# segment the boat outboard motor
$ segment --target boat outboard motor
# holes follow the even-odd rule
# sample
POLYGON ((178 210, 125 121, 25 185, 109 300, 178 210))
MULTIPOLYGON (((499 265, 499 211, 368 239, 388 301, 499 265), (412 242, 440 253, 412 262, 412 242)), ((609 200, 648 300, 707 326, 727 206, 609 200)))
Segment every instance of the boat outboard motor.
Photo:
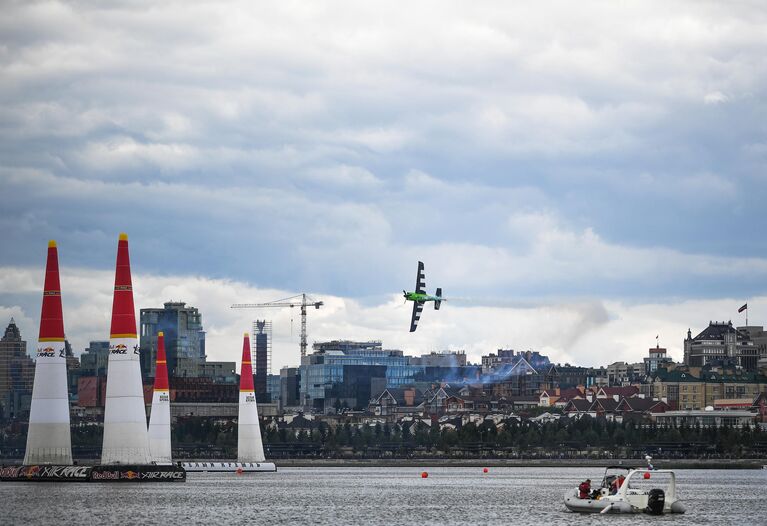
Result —
POLYGON ((653 515, 658 515, 663 514, 665 503, 665 492, 661 489, 651 489, 648 495, 648 499, 647 506, 645 510, 645 513, 653 515))

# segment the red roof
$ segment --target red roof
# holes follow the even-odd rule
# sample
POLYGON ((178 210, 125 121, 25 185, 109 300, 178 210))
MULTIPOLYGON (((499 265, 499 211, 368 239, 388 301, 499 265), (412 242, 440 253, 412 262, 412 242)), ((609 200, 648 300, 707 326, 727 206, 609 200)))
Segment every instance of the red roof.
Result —
POLYGON ((585 399, 585 394, 576 388, 562 390, 558 398, 557 403, 562 402, 566 402, 570 400, 577 399, 585 399))
POLYGON ((619 410, 623 412, 627 411, 641 413, 661 413, 670 409, 669 405, 662 401, 644 398, 634 397, 632 398, 623 398, 619 405, 619 410))
POLYGON ((616 395, 620 397, 631 397, 639 393, 639 389, 635 386, 621 386, 619 387, 603 387, 598 390, 597 397, 602 393, 608 397, 612 397, 616 395))

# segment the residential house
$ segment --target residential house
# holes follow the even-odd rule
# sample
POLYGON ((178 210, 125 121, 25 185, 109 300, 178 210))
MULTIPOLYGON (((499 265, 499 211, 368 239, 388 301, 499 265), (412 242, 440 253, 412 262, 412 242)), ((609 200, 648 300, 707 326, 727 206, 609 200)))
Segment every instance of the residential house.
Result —
POLYGON ((617 401, 625 397, 632 397, 639 396, 641 390, 636 386, 622 386, 618 387, 599 387, 596 393, 596 399, 605 398, 612 398, 617 401))

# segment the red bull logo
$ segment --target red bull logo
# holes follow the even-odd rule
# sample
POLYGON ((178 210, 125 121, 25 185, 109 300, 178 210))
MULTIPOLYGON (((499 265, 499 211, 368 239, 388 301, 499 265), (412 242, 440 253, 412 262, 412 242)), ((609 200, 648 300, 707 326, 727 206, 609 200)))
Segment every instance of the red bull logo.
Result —
POLYGON ((126 354, 128 349, 127 345, 121 344, 116 344, 118 345, 111 346, 110 349, 110 353, 113 354, 126 354))
POLYGON ((130 480, 135 479, 139 477, 139 473, 134 471, 129 471, 125 472, 121 472, 121 478, 129 479, 130 480))
POLYGON ((47 347, 43 348, 38 348, 37 353, 37 357, 54 357, 56 353, 55 349, 51 347, 47 347))
POLYGON ((120 476, 120 471, 97 471, 99 472, 94 471, 91 475, 91 480, 97 481, 100 480, 119 480, 120 476))

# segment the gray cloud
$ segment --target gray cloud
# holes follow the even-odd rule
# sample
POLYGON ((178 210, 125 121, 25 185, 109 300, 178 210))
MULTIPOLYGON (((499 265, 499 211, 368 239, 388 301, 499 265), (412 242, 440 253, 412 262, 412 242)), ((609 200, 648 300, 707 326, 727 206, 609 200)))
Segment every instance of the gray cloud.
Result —
MULTIPOLYGON (((381 302, 369 305, 341 296, 314 294, 325 302, 325 307, 310 313, 308 324, 310 342, 338 338, 361 339, 381 339, 386 347, 401 349, 411 355, 446 349, 465 350, 472 361, 499 348, 534 349, 547 353, 554 361, 599 365, 618 360, 639 361, 658 336, 676 359, 681 359, 683 339, 688 327, 703 328, 708 323, 702 312, 716 319, 729 319, 741 303, 737 298, 637 303, 592 300, 553 302, 543 305, 481 305, 477 302, 448 301, 439 312, 427 310, 416 333, 408 333, 410 306, 403 304, 399 296, 391 295, 381 302)), ((206 349, 210 360, 238 360, 240 355, 242 332, 249 329, 255 317, 273 320, 274 333, 273 358, 274 369, 298 363, 298 333, 300 325, 298 313, 291 309, 265 310, 235 310, 228 308, 234 301, 265 301, 293 295, 294 291, 259 288, 239 281, 190 276, 134 273, 133 279, 136 308, 159 307, 165 301, 181 299, 200 309, 206 331, 206 349)), ((69 267, 62 269, 61 277, 65 330, 76 352, 81 352, 89 341, 108 339, 113 272, 69 267)), ((35 343, 39 324, 40 290, 31 291, 32 283, 39 290, 44 273, 42 268, 0 267, 1 285, 0 306, 0 324, 13 315, 30 347, 35 343)), ((753 318, 763 319, 767 311, 767 296, 750 299, 749 306, 753 318)))
POLYGON ((63 266, 111 270, 116 233, 128 230, 137 271, 156 276, 197 276, 283 291, 310 290, 371 306, 385 304, 390 293, 410 284, 415 260, 427 259, 429 276, 455 295, 541 304, 604 301, 643 303, 666 299, 739 297, 766 293, 767 247, 754 237, 767 227, 763 204, 767 191, 765 133, 765 13, 758 4, 695 3, 618 5, 564 2, 549 9, 493 2, 467 8, 460 3, 418 2, 402 9, 356 4, 143 2, 21 2, 4 4, 0 30, 0 265, 19 269, 41 264, 46 239, 59 239, 63 266))

